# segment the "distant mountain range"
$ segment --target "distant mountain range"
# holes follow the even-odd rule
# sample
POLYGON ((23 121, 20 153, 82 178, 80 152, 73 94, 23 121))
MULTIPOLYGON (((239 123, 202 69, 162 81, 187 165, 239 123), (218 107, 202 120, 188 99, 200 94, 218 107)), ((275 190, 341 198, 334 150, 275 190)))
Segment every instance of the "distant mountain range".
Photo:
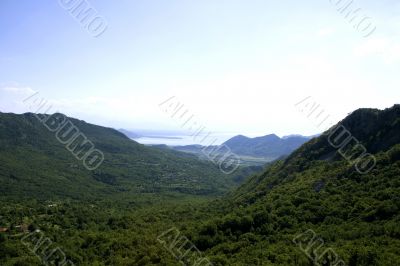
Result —
POLYGON ((232 152, 240 157, 245 164, 252 165, 257 165, 272 161, 281 157, 286 156, 298 148, 303 144, 313 138, 299 135, 293 135, 280 138, 275 133, 260 137, 250 138, 242 135, 238 135, 228 140, 219 146, 215 146, 207 147, 199 145, 173 146, 172 148, 179 151, 197 154, 201 157, 203 149, 207 148, 208 149, 223 150, 223 147, 228 147, 232 152))
MULTIPOLYGON (((204 158, 203 149, 214 150, 218 153, 221 149, 221 153, 228 148, 235 154, 241 157, 242 160, 245 165, 260 165, 288 155, 309 140, 316 136, 304 136, 296 134, 285 136, 281 138, 274 134, 270 134, 264 136, 251 138, 243 135, 236 135, 220 145, 208 146, 203 146, 199 144, 183 145, 168 145, 168 147, 161 144, 159 145, 151 145, 156 147, 169 148, 183 152, 195 154, 200 158, 204 158)), ((120 132, 133 139, 145 138, 170 139, 177 139, 179 138, 172 135, 162 135, 162 132, 154 135, 156 131, 147 131, 145 134, 123 129, 119 129, 120 132)))
POLYGON ((251 138, 241 135, 236 136, 230 139, 222 144, 227 146, 235 153, 239 155, 251 156, 256 157, 264 157, 277 158, 289 154, 296 149, 306 142, 311 139, 311 137, 299 136, 290 136, 285 138, 281 138, 274 134, 264 136, 260 137, 251 138))

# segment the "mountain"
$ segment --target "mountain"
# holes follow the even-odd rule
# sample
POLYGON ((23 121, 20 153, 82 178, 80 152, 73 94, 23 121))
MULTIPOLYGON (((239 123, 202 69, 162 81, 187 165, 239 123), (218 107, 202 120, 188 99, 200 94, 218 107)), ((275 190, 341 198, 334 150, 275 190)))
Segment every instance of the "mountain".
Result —
POLYGON ((18 198, 23 197, 30 197, 46 199, 61 198, 71 198, 75 199, 107 197, 137 197, 138 193, 177 193, 205 195, 219 194, 230 188, 234 183, 229 175, 224 174, 211 162, 198 160, 196 156, 171 150, 149 147, 139 144, 116 130, 95 125, 59 114, 38 116, 45 121, 48 128, 32 113, 20 115, 4 113, 0 113, 0 197, 18 198), (84 152, 78 152, 90 146, 91 141, 96 151, 93 156, 85 160, 77 159, 68 149, 72 149, 79 157, 83 157, 84 152), (61 143, 75 131, 83 133, 77 140, 68 144, 61 143), (92 167, 91 163, 96 165, 103 153, 105 159, 98 168, 88 170, 86 166, 92 167), (88 142, 82 142, 86 136, 88 142))
POLYGON ((299 136, 290 136, 285 138, 281 138, 274 134, 264 136, 260 137, 251 138, 241 135, 236 136, 230 139, 222 144, 227 146, 235 153, 239 155, 258 157, 264 157, 277 158, 281 156, 289 154, 311 138, 307 137, 299 136))
POLYGON ((400 252, 400 104, 384 110, 361 109, 354 112, 327 132, 309 141, 283 159, 271 163, 256 175, 251 169, 241 168, 241 174, 248 175, 243 185, 220 197, 212 197, 213 193, 224 181, 228 182, 233 177, 220 177, 210 164, 199 165, 192 155, 172 150, 164 145, 158 149, 140 145, 114 130, 91 125, 82 121, 71 119, 104 153, 107 163, 96 170, 110 175, 94 175, 82 167, 48 131, 32 114, 21 115, 1 114, 0 133, 0 199, 0 265, 21 265, 64 264, 47 260, 47 243, 52 244, 48 251, 59 248, 68 260, 77 265, 210 265, 344 266, 381 266, 398 265, 400 252), (155 176, 172 171, 178 174, 186 171, 185 179, 171 176, 157 186, 153 193, 147 193, 155 182, 155 176), (164 197, 168 193, 178 194, 176 187, 179 183, 188 197, 164 197), (39 250, 37 244, 39 237, 47 239, 39 250), (142 163, 149 163, 144 168, 137 169, 142 163), (195 173, 200 178, 192 180, 195 173), (134 190, 136 184, 142 190, 134 190))
POLYGON ((219 150, 223 152, 229 148, 231 152, 239 156, 241 160, 241 164, 247 166, 259 166, 281 158, 286 156, 312 138, 299 135, 293 135, 281 138, 280 138, 274 134, 271 134, 266 136, 251 138, 241 135, 235 136, 220 145, 209 146, 207 147, 200 145, 170 146, 172 149, 188 153, 196 154, 199 158, 206 159, 203 150, 214 150, 218 153, 219 150))
MULTIPOLYGON (((285 159, 271 164, 263 173, 253 176, 243 185, 224 200, 213 204, 207 211, 212 217, 191 230, 187 231, 196 246, 218 265, 343 265, 356 266, 379 265, 397 265, 400 258, 400 161, 400 104, 384 110, 372 109, 360 109, 355 111, 338 124, 320 136, 307 142, 285 159)), ((246 141, 245 137, 238 137, 238 141, 246 141)), ((273 135, 267 139, 277 139, 273 135)))

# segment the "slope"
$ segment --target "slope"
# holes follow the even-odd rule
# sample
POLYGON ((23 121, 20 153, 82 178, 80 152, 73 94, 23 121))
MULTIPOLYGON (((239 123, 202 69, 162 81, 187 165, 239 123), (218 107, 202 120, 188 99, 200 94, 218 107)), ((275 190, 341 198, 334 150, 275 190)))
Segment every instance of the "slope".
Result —
MULTIPOLYGON (((85 168, 82 160, 77 160, 71 152, 66 149, 67 144, 61 144, 56 132, 49 131, 34 114, 29 113, 21 115, 0 113, 0 193, 2 197, 18 198, 23 197, 31 197, 44 199, 65 197, 77 199, 88 198, 101 198, 115 196, 130 195, 140 193, 160 193, 167 192, 206 195, 214 195, 222 193, 231 187, 233 183, 229 177, 221 173, 217 167, 207 161, 200 161, 194 156, 183 153, 143 146, 131 140, 117 130, 94 125, 59 114, 53 116, 41 115, 40 118, 49 119, 47 124, 54 128, 64 121, 68 121, 87 137, 100 152, 104 154, 104 160, 99 167, 91 171, 85 168)), ((59 136, 69 136, 70 131, 61 129, 59 136)), ((77 149, 83 147, 72 145, 77 149)), ((96 160, 95 156, 89 159, 96 160)))
POLYGON ((187 231, 200 251, 205 251, 216 265, 315 265, 347 265, 352 266, 363 265, 397 265, 400 256, 400 104, 384 110, 370 109, 359 109, 321 136, 308 142, 284 160, 272 164, 264 173, 254 176, 223 202, 214 205, 207 213, 214 212, 215 217, 187 231), (374 159, 363 161, 358 156, 362 144, 374 159), (355 137, 347 144, 339 145, 345 136, 338 133, 351 132, 345 137, 355 137))

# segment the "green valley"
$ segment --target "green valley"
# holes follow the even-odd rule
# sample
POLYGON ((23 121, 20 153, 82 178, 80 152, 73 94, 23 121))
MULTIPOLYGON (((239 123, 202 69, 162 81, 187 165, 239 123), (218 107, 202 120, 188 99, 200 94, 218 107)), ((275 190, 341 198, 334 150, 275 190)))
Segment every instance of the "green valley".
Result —
MULTIPOLYGON (((76 265, 179 265, 180 261, 193 266, 185 257, 177 257, 159 240, 171 227, 191 243, 209 265, 343 265, 356 266, 395 265, 400 257, 400 105, 385 110, 365 109, 356 110, 339 124, 350 132, 376 159, 374 167, 366 173, 360 173, 354 164, 345 159, 330 142, 338 125, 303 145, 288 157, 270 164, 259 174, 244 171, 249 177, 235 181, 231 175, 223 175, 211 164, 184 153, 142 146, 128 139, 117 131, 88 124, 82 121, 73 120, 105 153, 106 159, 103 166, 91 173, 78 165, 31 114, 20 115, 2 114, 0 123, 1 141, 1 190, 0 227, 8 230, 0 234, 1 265, 41 265, 40 259, 29 251, 29 245, 22 240, 24 235, 34 234, 37 229, 65 252, 66 258, 76 265), (239 188, 234 187, 238 182, 244 182, 239 188)), ((345 149, 355 151, 357 144, 345 149)), ((166 237, 177 245, 179 240, 166 237)))

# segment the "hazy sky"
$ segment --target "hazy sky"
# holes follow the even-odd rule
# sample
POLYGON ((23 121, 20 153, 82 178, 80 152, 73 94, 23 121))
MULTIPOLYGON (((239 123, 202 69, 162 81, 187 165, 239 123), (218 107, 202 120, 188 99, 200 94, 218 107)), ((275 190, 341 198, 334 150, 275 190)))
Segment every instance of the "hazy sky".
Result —
POLYGON ((315 134, 325 129, 317 127, 314 119, 299 111, 295 104, 310 96, 335 122, 345 117, 349 112, 362 107, 386 108, 400 101, 400 0, 354 1, 344 12, 336 11, 351 1, 347 0, 272 1, 264 0, 188 0, 172 1, 164 0, 118 1, 92 0, 88 1, 97 11, 103 22, 107 20, 107 27, 101 36, 95 37, 65 7, 66 3, 74 0, 0 0, 0 111, 22 113, 30 110, 22 100, 34 92, 51 102, 58 111, 93 123, 120 128, 136 129, 180 129, 183 123, 166 112, 161 103, 171 98, 185 105, 184 109, 209 130, 247 134, 315 134), (375 26, 376 30, 366 37, 375 26), (346 12, 355 12, 346 17, 346 12))

